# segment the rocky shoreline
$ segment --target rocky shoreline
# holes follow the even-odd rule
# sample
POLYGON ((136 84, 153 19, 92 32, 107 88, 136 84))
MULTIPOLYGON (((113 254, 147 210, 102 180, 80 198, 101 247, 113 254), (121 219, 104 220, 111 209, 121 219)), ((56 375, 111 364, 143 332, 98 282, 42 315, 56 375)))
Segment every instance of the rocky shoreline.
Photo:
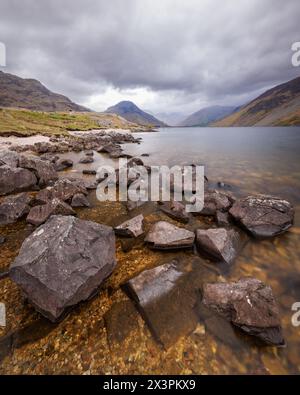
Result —
MULTIPOLYGON (((103 153, 111 159, 123 157, 131 158, 122 150, 122 143, 141 143, 132 134, 106 133, 95 134, 86 132, 85 136, 55 137, 45 142, 22 146, 11 146, 0 153, 0 228, 24 220, 29 224, 28 233, 14 261, 2 276, 0 281, 13 281, 22 291, 26 301, 45 317, 46 322, 38 315, 28 327, 32 332, 36 322, 41 322, 46 334, 51 326, 47 319, 57 324, 62 321, 71 310, 80 312, 81 301, 87 303, 95 297, 101 305, 101 290, 106 288, 118 265, 118 242, 121 246, 124 254, 140 245, 151 251, 170 252, 175 259, 166 260, 144 270, 134 272, 117 284, 114 293, 123 292, 130 298, 124 305, 136 322, 142 318, 153 336, 153 340, 168 350, 183 336, 187 336, 199 330, 201 324, 209 331, 213 320, 220 320, 228 331, 237 330, 246 342, 276 346, 285 345, 278 308, 271 287, 258 279, 242 277, 233 281, 220 281, 219 265, 232 266, 249 239, 263 240, 276 237, 288 231, 293 224, 294 210, 291 204, 285 200, 270 196, 260 195, 235 198, 230 191, 213 189, 207 181, 203 211, 194 215, 186 213, 184 204, 176 202, 153 204, 147 212, 147 205, 127 207, 127 215, 132 211, 129 219, 123 220, 117 218, 115 227, 76 217, 90 208, 89 194, 97 187, 97 179, 94 171, 87 168, 85 174, 94 177, 92 181, 70 177, 63 172, 73 166, 72 159, 61 159, 58 154, 71 152, 84 153, 82 164, 93 163, 94 152, 103 153)), ((0 338, 0 358, 9 358, 17 344, 17 339, 24 337, 24 328, 5 331, 0 338)), ((122 333, 128 329, 114 329, 114 310, 118 308, 113 304, 104 319, 108 338, 111 343, 111 349, 115 348, 113 331, 122 333)), ((132 164, 143 164, 142 158, 132 158, 132 164)))

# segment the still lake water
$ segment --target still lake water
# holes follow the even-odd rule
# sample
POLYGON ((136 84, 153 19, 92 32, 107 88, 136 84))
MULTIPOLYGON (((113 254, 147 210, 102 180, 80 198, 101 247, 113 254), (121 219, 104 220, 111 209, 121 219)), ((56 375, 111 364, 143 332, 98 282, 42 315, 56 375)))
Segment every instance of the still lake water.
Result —
MULTIPOLYGON (((122 247, 122 240, 117 239, 117 256, 118 266, 113 275, 108 279, 104 288, 96 298, 79 306, 62 322, 50 328, 40 321, 39 317, 29 305, 24 303, 20 290, 9 279, 0 281, 0 294, 7 307, 7 328, 0 330, 0 337, 14 331, 19 345, 0 363, 0 373, 27 373, 146 374, 212 374, 243 373, 300 374, 300 328, 292 325, 292 305, 300 300, 300 128, 164 128, 155 133, 143 133, 136 135, 142 138, 141 144, 127 144, 123 146, 125 152, 137 156, 147 153, 150 157, 142 157, 145 163, 151 165, 164 165, 204 164, 209 181, 215 184, 219 181, 231 184, 233 193, 240 197, 250 193, 264 193, 276 195, 290 200, 295 205, 296 213, 295 226, 283 235, 273 239, 261 241, 250 240, 233 265, 220 274, 223 281, 234 281, 244 276, 255 277, 271 286, 279 306, 285 340, 287 344, 286 348, 258 347, 240 335, 225 331, 223 326, 217 321, 209 327, 200 326, 198 333, 184 337, 166 351, 160 348, 153 339, 144 321, 139 317, 132 320, 121 314, 117 318, 120 322, 117 337, 126 332, 126 337, 112 346, 108 341, 109 337, 104 322, 104 315, 115 306, 126 306, 127 300, 119 286, 144 270, 178 257, 187 261, 195 259, 195 252, 170 252, 152 251, 141 242, 128 249, 122 247)), ((89 198, 94 206, 77 211, 80 218, 116 226, 129 216, 120 203, 98 203, 93 191, 89 198)), ((1 248, 0 269, 6 269, 16 256, 23 241, 31 231, 23 221, 7 227, 4 231, 7 241, 1 248)), ((83 168, 97 169, 100 164, 118 164, 106 156, 94 152, 95 163, 85 165, 77 163, 83 154, 67 153, 61 156, 72 158, 75 167, 68 174, 81 177, 83 168)), ((141 207, 130 216, 143 212, 146 222, 146 232, 156 220, 172 221, 157 209, 141 207)), ((198 217, 185 227, 192 230, 213 225, 198 217)), ((215 265, 208 261, 207 265, 215 265)))

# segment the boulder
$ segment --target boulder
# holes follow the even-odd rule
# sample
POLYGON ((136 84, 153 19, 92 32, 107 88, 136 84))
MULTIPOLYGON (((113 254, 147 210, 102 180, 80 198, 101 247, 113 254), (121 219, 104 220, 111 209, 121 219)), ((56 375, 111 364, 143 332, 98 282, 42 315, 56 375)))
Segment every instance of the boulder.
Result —
POLYGON ((241 239, 239 233, 233 229, 219 228, 216 229, 212 228, 210 229, 198 229, 196 232, 196 243, 198 248, 203 251, 215 260, 225 262, 229 264, 233 262, 237 256, 241 248, 241 239))
POLYGON ((170 217, 184 223, 188 223, 190 218, 188 213, 185 210, 185 205, 181 203, 176 201, 172 201, 171 203, 166 202, 160 205, 160 210, 162 211, 170 217))
POLYGON ((52 153, 44 153, 46 154, 42 154, 40 157, 41 160, 50 161, 48 162, 54 163, 58 161, 59 160, 59 156, 55 155, 52 153))
POLYGON ((204 284, 203 289, 203 296, 202 303, 206 306, 222 316, 247 334, 256 337, 266 344, 278 346, 285 344, 284 342, 278 309, 271 288, 255 278, 243 278, 238 281, 230 283, 212 283, 204 284))
POLYGON ((132 237, 137 237, 143 234, 144 233, 143 224, 144 218, 142 214, 139 215, 129 220, 114 228, 116 234, 123 236, 132 237))
POLYGON ((205 191, 204 200, 204 206, 201 212, 199 213, 202 215, 212 216, 216 215, 217 211, 221 211, 225 212, 229 210, 233 203, 234 199, 229 193, 221 192, 215 190, 213 191, 205 191))
POLYGON ((216 213, 215 218, 216 222, 219 227, 229 227, 231 225, 230 216, 228 212, 223 212, 218 210, 216 213))
POLYGON ((82 193, 87 195, 87 191, 85 187, 84 183, 79 180, 60 179, 55 183, 53 187, 49 187, 42 190, 37 194, 36 199, 38 203, 44 204, 53 199, 53 198, 57 198, 63 201, 67 201, 71 200, 74 195, 78 193, 82 193))
POLYGON ((94 161, 93 157, 89 156, 87 156, 82 158, 81 158, 79 162, 79 163, 84 164, 93 163, 94 161))
POLYGON ((28 169, 18 168, 11 167, 7 165, 2 165, 0 168, 0 196, 12 193, 19 192, 35 187, 37 183, 37 179, 35 175, 30 171, 28 169))
POLYGON ((58 177, 57 173, 53 164, 47 161, 42 160, 34 156, 25 156, 21 155, 19 162, 19 167, 27 169, 34 173, 38 181, 39 187, 43 187, 47 185, 52 182, 57 181, 58 177))
POLYGON ((71 206, 74 207, 90 207, 90 205, 89 201, 85 195, 81 193, 78 193, 74 195, 71 202, 71 206))
POLYGON ((295 211, 292 205, 288 201, 278 198, 265 195, 258 195, 256 196, 249 196, 235 202, 229 212, 236 222, 251 233, 254 237, 261 238, 266 238, 276 236, 285 232, 293 225, 295 211))
POLYGON ((42 223, 46 222, 51 215, 76 215, 76 212, 66 203, 57 198, 53 198, 53 199, 45 204, 32 207, 26 219, 26 221, 32 224, 37 226, 42 224, 42 223))
POLYGON ((0 225, 4 225, 12 223, 16 221, 21 218, 29 212, 30 208, 30 203, 32 199, 29 194, 25 193, 20 194, 11 196, 5 198, 0 205, 0 225))
POLYGON ((55 165, 56 171, 62 171, 73 166, 73 161, 70 159, 66 159, 62 158, 57 161, 55 165))
POLYGON ((0 150, 0 166, 5 165, 7 165, 14 168, 19 166, 19 154, 13 151, 5 149, 1 149, 3 150, 0 150))
POLYGON ((145 239, 146 242, 150 244, 151 247, 155 249, 170 249, 191 248, 193 245, 195 237, 194 233, 190 231, 176 226, 164 221, 159 221, 152 226, 145 239))
POLYGON ((30 302, 39 312, 52 321, 60 319, 72 307, 94 295, 104 281, 112 272, 116 266, 115 253, 115 236, 112 228, 94 222, 81 220, 71 216, 52 216, 47 222, 36 229, 23 243, 18 256, 10 267, 10 278, 19 285, 30 302))

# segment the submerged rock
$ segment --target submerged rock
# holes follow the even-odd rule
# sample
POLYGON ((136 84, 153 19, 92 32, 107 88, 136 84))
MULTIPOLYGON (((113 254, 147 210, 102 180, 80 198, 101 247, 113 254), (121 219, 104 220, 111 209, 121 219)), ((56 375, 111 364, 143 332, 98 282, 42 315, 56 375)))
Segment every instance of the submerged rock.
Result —
POLYGON ((145 241, 149 243, 153 249, 172 249, 189 248, 193 246, 194 241, 195 237, 194 233, 185 229, 176 226, 164 221, 159 221, 153 225, 146 237, 145 241))
POLYGON ((196 243, 198 248, 203 251, 216 260, 223 261, 229 264, 233 262, 237 256, 240 250, 241 246, 241 241, 239 233, 233 229, 220 228, 214 229, 213 228, 205 230, 203 229, 198 229, 196 232, 196 243))
POLYGON ((52 321, 56 321, 66 313, 70 307, 74 306, 80 302, 86 300, 95 293, 103 282, 112 272, 116 265, 115 254, 115 236, 112 228, 89 221, 84 221, 71 216, 52 216, 46 223, 35 230, 23 243, 18 256, 10 268, 10 276, 21 288, 26 296, 39 312, 52 321))
POLYGON ((160 210, 172 218, 184 223, 188 223, 190 218, 188 213, 185 210, 185 206, 181 203, 176 201, 171 201, 173 202, 169 203, 166 202, 161 205, 160 206, 160 210))
POLYGON ((89 156, 85 156, 87 157, 82 157, 84 158, 80 159, 79 163, 84 164, 93 163, 94 161, 93 157, 89 156))
POLYGON ((152 269, 144 271, 137 276, 130 280, 125 285, 125 290, 133 299, 155 338, 167 348, 176 342, 178 338, 193 332, 197 325, 198 321, 197 313, 195 309, 198 299, 198 289, 202 282, 216 277, 213 272, 201 265, 198 259, 190 261, 180 261, 174 260, 152 269))
POLYGON ((46 222, 48 218, 52 215, 76 215, 76 212, 66 203, 57 198, 53 198, 53 199, 45 204, 32 207, 26 219, 26 221, 34 225, 40 225, 45 222, 46 222))
POLYGON ((21 218, 29 212, 30 208, 30 203, 32 199, 28 193, 22 193, 17 195, 6 197, 0 205, 0 225, 4 225, 12 223, 16 221, 21 218))
POLYGON ((56 171, 62 171, 73 166, 73 161, 70 159, 59 159, 55 164, 56 171))
POLYGON ((37 183, 37 179, 35 175, 30 171, 28 169, 11 167, 7 165, 2 165, 0 168, 0 195, 5 195, 10 193, 21 192, 28 189, 35 187, 37 183))
POLYGON ((257 337, 262 341, 267 344, 279 346, 284 344, 284 342, 277 304, 275 302, 271 288, 255 278, 243 278, 238 281, 230 283, 211 283, 203 285, 203 296, 202 303, 207 307, 224 317, 234 325, 249 335, 257 337))
POLYGON ((293 225, 294 215, 294 209, 288 201, 278 198, 265 195, 260 195, 256 196, 250 196, 236 201, 230 211, 231 216, 243 227, 249 231, 253 236, 258 238, 271 237, 278 235, 285 232, 293 225))
POLYGON ((123 236, 132 237, 137 237, 143 234, 144 233, 143 224, 144 218, 142 214, 139 215, 129 220, 114 228, 116 234, 123 236))

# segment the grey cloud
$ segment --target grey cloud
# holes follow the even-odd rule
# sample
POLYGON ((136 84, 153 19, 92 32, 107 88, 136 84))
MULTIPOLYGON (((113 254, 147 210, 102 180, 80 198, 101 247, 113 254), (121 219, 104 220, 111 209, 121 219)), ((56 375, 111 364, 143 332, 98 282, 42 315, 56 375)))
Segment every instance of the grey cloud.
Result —
POLYGON ((157 93, 158 97, 170 97, 166 104, 163 99, 149 110, 174 111, 181 105, 188 111, 198 110, 197 105, 218 103, 241 104, 240 100, 246 101, 264 89, 297 76, 300 71, 291 65, 291 43, 299 40, 299 0, 280 0, 188 0, 184 2, 177 0, 164 0, 159 2, 147 0, 50 0, 46 1, 28 0, 0 0, 0 40, 7 45, 8 64, 7 71, 25 76, 39 79, 51 89, 65 94, 80 103, 86 102, 92 95, 101 94, 108 85, 121 89, 145 87, 157 93))

